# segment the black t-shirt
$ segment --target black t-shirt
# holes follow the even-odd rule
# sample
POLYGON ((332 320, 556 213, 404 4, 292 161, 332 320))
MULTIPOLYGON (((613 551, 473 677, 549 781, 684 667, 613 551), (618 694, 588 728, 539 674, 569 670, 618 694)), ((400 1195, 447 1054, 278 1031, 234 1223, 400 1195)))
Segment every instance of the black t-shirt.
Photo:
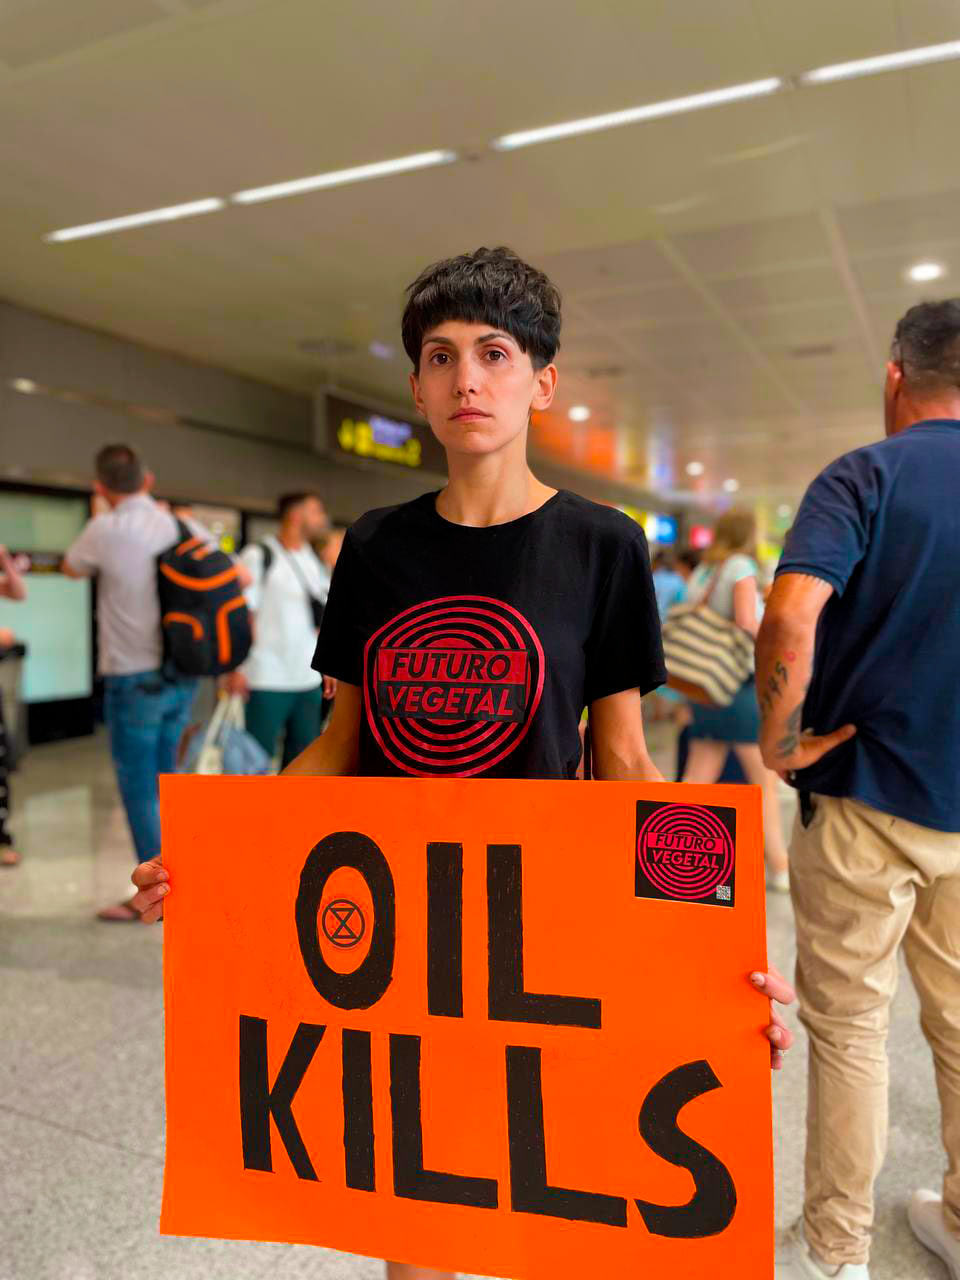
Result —
POLYGON ((368 512, 348 532, 335 569, 313 664, 318 671, 363 688, 358 773, 362 776, 464 776, 571 778, 580 758, 579 722, 583 707, 598 698, 637 687, 643 694, 665 682, 658 617, 645 537, 637 524, 621 513, 561 490, 538 510, 508 523, 482 528, 456 525, 438 515, 433 492, 406 504, 368 512))

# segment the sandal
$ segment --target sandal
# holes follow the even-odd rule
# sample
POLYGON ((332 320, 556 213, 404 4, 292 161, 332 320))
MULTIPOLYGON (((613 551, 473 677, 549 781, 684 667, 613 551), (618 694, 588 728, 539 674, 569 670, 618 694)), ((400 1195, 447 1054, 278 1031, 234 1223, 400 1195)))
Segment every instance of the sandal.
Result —
POLYGON ((767 868, 766 877, 766 887, 776 893, 789 894, 790 890, 790 877, 789 866, 777 870, 767 868))
POLYGON ((141 916, 130 904, 128 900, 108 906, 96 912, 96 919, 106 922, 127 923, 140 922, 141 916))

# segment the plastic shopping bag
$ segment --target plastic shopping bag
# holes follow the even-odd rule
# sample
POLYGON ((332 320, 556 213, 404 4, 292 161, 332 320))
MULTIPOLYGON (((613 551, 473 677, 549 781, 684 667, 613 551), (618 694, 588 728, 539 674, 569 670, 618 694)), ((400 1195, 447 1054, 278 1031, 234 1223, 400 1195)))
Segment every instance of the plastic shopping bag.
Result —
POLYGON ((230 774, 235 775, 260 775, 272 772, 272 761, 257 741, 246 732, 243 701, 238 695, 221 696, 206 727, 193 735, 186 749, 180 772, 208 775, 230 774))

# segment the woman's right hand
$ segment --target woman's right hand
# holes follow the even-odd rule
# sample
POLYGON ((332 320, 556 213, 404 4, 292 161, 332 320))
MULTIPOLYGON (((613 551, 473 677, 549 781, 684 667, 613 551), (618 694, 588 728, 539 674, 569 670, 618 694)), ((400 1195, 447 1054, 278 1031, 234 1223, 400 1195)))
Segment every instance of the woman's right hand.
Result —
POLYGON ((129 901, 128 905, 141 914, 144 923, 152 923, 162 919, 164 899, 170 889, 168 874, 159 857, 140 864, 134 871, 131 878, 138 891, 129 901))

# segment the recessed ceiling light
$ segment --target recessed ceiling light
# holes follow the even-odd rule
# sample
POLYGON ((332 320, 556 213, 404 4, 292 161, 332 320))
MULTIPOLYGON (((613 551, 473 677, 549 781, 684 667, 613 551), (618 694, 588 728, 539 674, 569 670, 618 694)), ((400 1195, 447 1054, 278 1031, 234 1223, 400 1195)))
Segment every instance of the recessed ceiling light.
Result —
POLYGON ((930 261, 916 263, 907 270, 906 275, 910 280, 918 283, 929 282, 941 278, 945 273, 945 269, 942 264, 930 261))
POLYGON ((49 242, 65 242, 151 224, 165 222, 220 210, 225 207, 224 201, 218 198, 209 198, 184 204, 157 209, 54 231, 45 235, 44 239, 49 242))
POLYGON ((230 198, 234 203, 247 204, 343 185, 450 163, 458 158, 457 152, 446 150, 437 150, 338 171, 334 171, 235 193, 230 198))
POLYGON ((9 386, 14 390, 24 394, 33 394, 39 389, 37 383, 32 380, 20 377, 9 380, 9 386))
POLYGON ((792 513, 792 508, 787 504, 780 504, 777 508, 777 516, 782 519, 789 518, 792 513))
POLYGON ((393 358, 395 354, 395 349, 387 344, 374 340, 369 345, 370 354, 380 359, 389 360, 393 358))
POLYGON ((777 76, 765 79, 644 105, 619 111, 507 134, 495 139, 490 145, 497 150, 511 150, 538 143, 617 127, 775 93, 783 86, 784 81, 777 76))
POLYGON ((703 475, 705 470, 704 463, 697 461, 692 461, 686 465, 686 474, 692 477, 697 477, 703 475))
POLYGON ((589 407, 584 405, 575 405, 570 408, 568 412, 568 417, 575 422, 582 422, 587 420, 591 415, 591 411, 589 407))
POLYGON ((818 84, 944 61, 960 57, 960 40, 947 43, 916 48, 822 67, 802 74, 799 78, 801 84, 818 84))
POLYGON ((728 493, 733 493, 739 490, 740 485, 738 480, 734 478, 728 478, 723 481, 723 490, 728 493))

